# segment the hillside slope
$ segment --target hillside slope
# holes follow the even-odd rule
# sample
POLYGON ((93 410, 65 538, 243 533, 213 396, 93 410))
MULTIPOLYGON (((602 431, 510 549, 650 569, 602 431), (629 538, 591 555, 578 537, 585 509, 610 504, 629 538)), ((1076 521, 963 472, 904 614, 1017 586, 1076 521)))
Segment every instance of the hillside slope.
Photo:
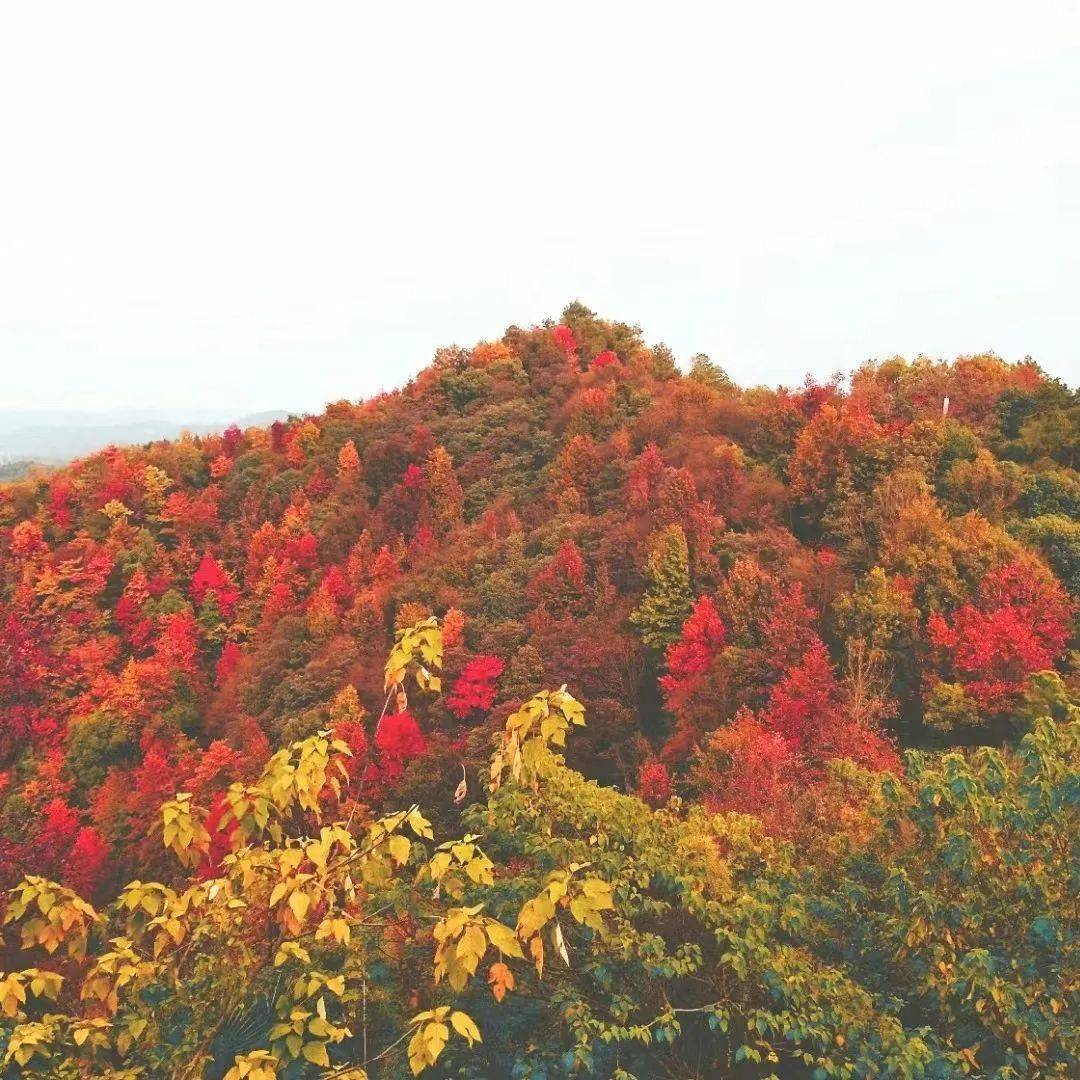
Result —
POLYGON ((1070 650, 1080 578, 1080 400, 1029 362, 1012 365, 990 356, 866 364, 847 389, 811 383, 794 390, 739 389, 704 357, 681 375, 666 348, 645 345, 637 328, 600 320, 575 303, 559 324, 508 330, 500 341, 444 350, 403 390, 283 423, 94 454, 47 478, 0 487, 0 885, 29 868, 101 897, 127 875, 163 873, 160 841, 146 837, 164 794, 184 789, 212 803, 232 780, 252 778, 272 748, 332 725, 356 752, 356 798, 373 806, 422 794, 428 815, 454 816, 452 796, 464 772, 471 787, 509 708, 541 685, 565 685, 586 705, 590 724, 569 746, 569 762, 589 776, 660 803, 675 791, 716 808, 755 811, 778 836, 792 829, 798 796, 820 783, 825 761, 846 756, 871 769, 895 768, 898 748, 1015 740, 1037 714, 1065 715, 1076 688, 1070 650), (378 690, 393 631, 434 612, 446 623, 448 696, 375 722, 385 707, 378 690))

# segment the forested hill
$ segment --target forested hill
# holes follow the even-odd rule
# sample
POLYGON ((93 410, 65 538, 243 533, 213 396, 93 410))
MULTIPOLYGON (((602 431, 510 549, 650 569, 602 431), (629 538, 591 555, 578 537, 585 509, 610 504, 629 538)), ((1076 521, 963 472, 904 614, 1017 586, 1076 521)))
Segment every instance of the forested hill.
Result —
POLYGON ((742 390, 704 356, 682 375, 668 350, 574 303, 561 319, 467 349, 447 348, 405 389, 271 425, 103 451, 56 472, 0 487, 0 918, 0 1075, 369 1080, 423 1073, 464 1077, 838 1077, 1075 1076, 1078 1063, 1080 754, 1075 637, 1080 578, 1080 400, 1037 368, 987 356, 865 364, 848 382, 742 390))
POLYGON ((358 798, 373 805, 420 797, 429 812, 448 811, 463 768, 471 783, 510 707, 542 685, 565 685, 586 707, 590 723, 569 745, 569 761, 588 776, 662 803, 674 791, 715 808, 756 811, 779 836, 793 827, 794 799, 821 781, 825 760, 844 756, 875 770, 895 767, 899 748, 1016 740, 1037 713, 1063 716, 1076 688, 1070 650, 1080 579, 1080 401, 1031 362, 1010 364, 991 356, 865 364, 849 381, 775 390, 738 388, 704 356, 682 375, 665 346, 646 346, 637 327, 603 321, 575 303, 558 323, 507 331, 500 341, 444 350, 403 390, 270 426, 97 453, 49 477, 0 488, 0 875, 8 885, 27 867, 101 897, 129 873, 150 876, 165 856, 147 830, 165 793, 183 789, 211 802, 230 782, 254 776, 272 748, 330 726, 345 734, 359 758, 358 798), (445 623, 447 696, 371 726, 383 709, 381 672, 394 632, 433 613, 445 623))

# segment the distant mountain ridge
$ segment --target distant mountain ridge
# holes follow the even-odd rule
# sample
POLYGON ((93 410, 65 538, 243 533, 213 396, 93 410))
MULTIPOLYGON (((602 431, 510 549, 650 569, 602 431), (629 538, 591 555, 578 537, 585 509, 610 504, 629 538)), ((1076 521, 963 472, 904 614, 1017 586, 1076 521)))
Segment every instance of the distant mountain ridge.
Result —
POLYGON ((174 439, 186 430, 198 434, 218 432, 233 424, 241 427, 264 426, 289 415, 287 410, 268 410, 246 414, 236 409, 170 409, 73 410, 69 409, 0 410, 0 465, 11 466, 15 463, 56 465, 93 452, 109 445, 137 445, 162 439, 174 439))

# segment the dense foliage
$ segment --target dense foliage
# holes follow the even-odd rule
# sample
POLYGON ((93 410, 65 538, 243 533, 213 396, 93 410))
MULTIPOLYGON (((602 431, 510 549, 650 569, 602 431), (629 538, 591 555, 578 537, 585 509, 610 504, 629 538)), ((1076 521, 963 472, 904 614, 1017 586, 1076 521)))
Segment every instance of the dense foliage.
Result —
POLYGON ((501 341, 445 351, 405 390, 271 426, 106 452, 0 489, 0 880, 8 891, 0 981, 0 1042, 10 1069, 51 1075, 396 1076, 428 1067, 461 1076, 1068 1076, 1077 1065, 1080 732, 1074 652, 1080 567, 1080 398, 1035 367, 986 356, 867 364, 850 379, 788 390, 740 390, 704 356, 681 375, 667 350, 571 304, 559 325, 509 330, 501 341))

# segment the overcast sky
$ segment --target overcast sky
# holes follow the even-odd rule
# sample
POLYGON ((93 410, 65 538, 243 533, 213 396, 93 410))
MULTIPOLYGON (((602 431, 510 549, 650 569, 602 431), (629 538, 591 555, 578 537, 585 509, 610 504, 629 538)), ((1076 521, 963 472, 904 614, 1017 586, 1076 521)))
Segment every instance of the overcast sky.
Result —
POLYGON ((507 325, 536 323, 577 297, 606 316, 640 322, 649 341, 667 341, 681 358, 706 351, 742 383, 790 383, 894 354, 947 356, 991 349, 1012 360, 1030 353, 1053 374, 1080 381, 1080 3, 724 3, 630 3, 456 4, 44 2, 0 5, 0 407, 206 405, 304 410, 400 384, 426 363, 437 346, 498 336, 507 325))

